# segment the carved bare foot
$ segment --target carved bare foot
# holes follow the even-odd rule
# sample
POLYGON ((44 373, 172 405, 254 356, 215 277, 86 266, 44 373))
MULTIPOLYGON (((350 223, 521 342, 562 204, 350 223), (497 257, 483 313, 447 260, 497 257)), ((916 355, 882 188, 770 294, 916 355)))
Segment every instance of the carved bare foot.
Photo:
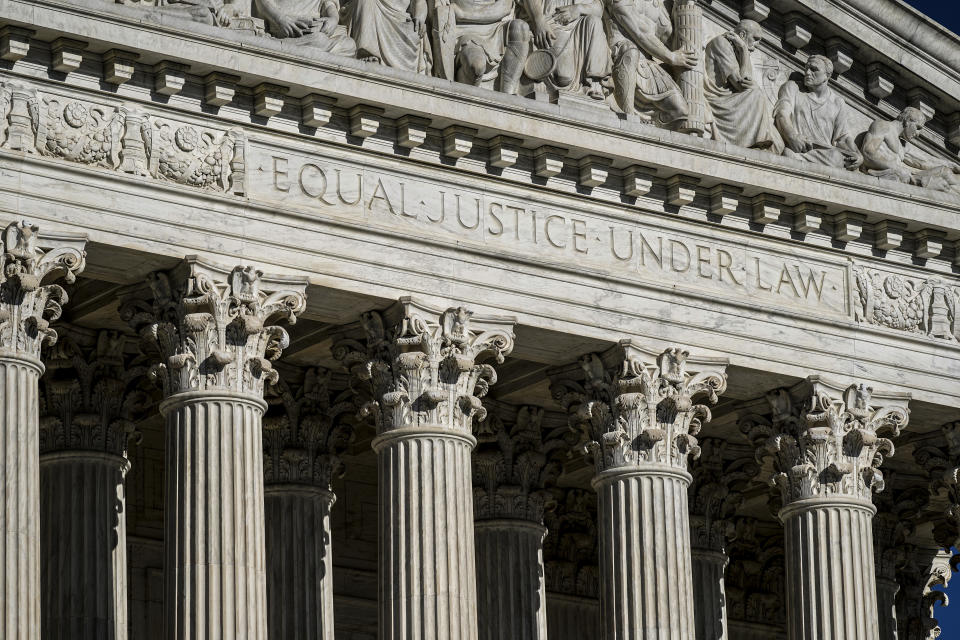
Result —
POLYGON ((365 62, 376 64, 380 64, 381 62, 380 58, 376 56, 367 56, 365 57, 360 58, 360 59, 365 62))

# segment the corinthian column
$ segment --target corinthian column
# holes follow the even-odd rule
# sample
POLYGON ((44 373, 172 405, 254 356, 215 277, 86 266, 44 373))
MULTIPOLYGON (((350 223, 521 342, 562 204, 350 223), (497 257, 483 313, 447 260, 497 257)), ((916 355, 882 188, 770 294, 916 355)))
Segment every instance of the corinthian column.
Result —
POLYGON ((692 467, 693 482, 690 490, 691 536, 696 640, 725 640, 728 636, 725 579, 725 570, 729 562, 727 543, 734 535, 734 516, 742 501, 740 491, 760 470, 751 459, 725 460, 725 455, 730 455, 726 441, 707 439, 701 443, 701 457, 692 467))
POLYGON ((588 454, 595 466, 593 485, 598 494, 602 628, 604 640, 691 640, 695 633, 688 497, 691 476, 687 469, 688 456, 700 453, 695 436, 704 421, 710 418, 709 408, 694 402, 701 397, 714 404, 726 387, 725 360, 688 361, 688 352, 673 347, 656 356, 640 349, 629 341, 623 341, 602 355, 590 354, 581 358, 579 379, 565 378, 562 372, 554 372, 553 394, 569 412, 573 423, 583 429, 588 454), (686 369, 692 364, 695 374, 686 369))
POLYGON ((269 638, 277 640, 334 640, 334 620, 330 511, 336 499, 331 486, 333 478, 342 474, 343 466, 340 457, 352 438, 354 426, 349 422, 358 411, 350 393, 335 394, 330 389, 330 371, 320 368, 306 369, 301 385, 294 386, 283 380, 276 387, 282 406, 282 416, 267 416, 264 427, 268 628, 269 638))
POLYGON ((38 380, 44 369, 40 359, 42 345, 55 343, 58 335, 48 325, 58 318, 68 297, 63 288, 50 282, 59 279, 71 284, 84 267, 84 239, 59 238, 52 242, 38 239, 38 228, 23 222, 8 225, 2 235, 2 258, 0 274, 0 405, 0 468, 3 472, 0 490, 0 636, 7 640, 35 640, 41 636, 40 602, 41 582, 40 559, 40 505, 38 380))
POLYGON ((43 379, 44 412, 40 429, 42 594, 41 601, 43 638, 69 640, 127 639, 127 563, 124 477, 129 469, 127 442, 136 432, 132 417, 149 404, 149 396, 135 387, 145 370, 125 367, 124 336, 104 330, 88 339, 94 344, 82 349, 83 336, 61 338, 46 360, 47 371, 43 379))
POLYGON ((343 341, 335 346, 334 355, 369 383, 372 400, 365 409, 376 414, 378 436, 372 444, 379 457, 379 608, 380 640, 476 640, 478 634, 473 506, 471 476, 471 453, 476 441, 471 432, 474 418, 483 419, 486 413, 479 400, 497 379, 493 366, 479 363, 487 357, 500 364, 513 348, 512 319, 475 317, 462 307, 439 312, 405 298, 384 313, 364 313, 365 342, 343 341))
POLYGON ((267 636, 262 427, 264 381, 276 382, 278 376, 271 363, 290 342, 285 330, 272 324, 281 318, 293 323, 305 305, 304 278, 268 278, 252 267, 235 267, 231 272, 190 258, 172 273, 154 273, 149 280, 153 295, 148 303, 130 301, 122 311, 144 342, 158 352, 159 361, 153 372, 163 383, 165 399, 159 409, 166 419, 165 580, 165 637, 171 640, 265 640, 267 636))
MULTIPOLYGON (((477 428, 478 447, 473 457, 474 479, 474 509, 476 526, 479 637, 483 640, 545 640, 547 636, 545 573, 543 559, 544 507, 553 500, 546 488, 554 484, 563 467, 554 454, 568 452, 574 443, 567 443, 554 431, 545 444, 542 430, 543 408, 526 406, 512 411, 503 405, 490 405, 491 414, 477 428)), ((559 434, 570 434, 566 426, 560 426, 559 434)))
POLYGON ((883 477, 878 468, 884 457, 894 453, 891 441, 878 435, 887 432, 895 435, 908 422, 907 396, 873 396, 871 389, 859 384, 843 389, 813 377, 790 390, 779 389, 766 396, 772 413, 768 419, 749 415, 740 425, 763 453, 773 458, 776 484, 780 487, 783 506, 779 513, 785 532, 788 633, 789 640, 819 640, 823 638, 843 638, 847 640, 876 640, 880 637, 872 522, 875 511, 871 494, 883 489, 883 477), (882 409, 873 406, 879 399, 882 409))

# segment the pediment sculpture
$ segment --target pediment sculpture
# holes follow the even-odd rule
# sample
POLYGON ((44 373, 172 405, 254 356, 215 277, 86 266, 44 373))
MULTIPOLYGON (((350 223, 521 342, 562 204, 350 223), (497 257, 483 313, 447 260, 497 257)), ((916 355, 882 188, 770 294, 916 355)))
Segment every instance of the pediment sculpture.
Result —
POLYGON ((832 86, 836 67, 829 56, 810 54, 801 73, 769 75, 759 49, 764 40, 776 50, 780 39, 767 37, 760 22, 745 17, 731 29, 705 17, 697 0, 364 0, 298 0, 118 0, 124 4, 167 13, 227 29, 242 30, 347 57, 507 93, 557 101, 559 95, 580 95, 589 103, 662 127, 841 170, 855 171, 960 196, 960 165, 917 151, 914 143, 931 115, 911 106, 893 121, 866 116, 867 105, 857 110, 832 86))

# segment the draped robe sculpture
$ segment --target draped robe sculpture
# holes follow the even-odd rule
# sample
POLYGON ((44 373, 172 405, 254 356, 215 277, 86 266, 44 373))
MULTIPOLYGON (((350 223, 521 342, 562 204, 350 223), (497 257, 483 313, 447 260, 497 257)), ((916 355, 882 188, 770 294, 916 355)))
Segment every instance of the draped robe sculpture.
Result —
POLYGON ((427 0, 350 0, 345 9, 345 20, 348 33, 356 43, 357 57, 370 62, 418 73, 429 74, 433 65, 429 41, 426 37, 427 0))
POLYGON ((556 61, 548 77, 551 83, 560 91, 581 92, 596 100, 603 100, 605 96, 602 84, 610 75, 611 69, 610 54, 603 23, 603 6, 601 0, 526 0, 526 10, 530 17, 530 23, 536 48, 550 52, 556 61))
POLYGON ((771 149, 780 152, 782 148, 782 142, 773 122, 771 105, 755 75, 750 55, 762 37, 761 25, 752 20, 743 20, 736 28, 712 39, 706 46, 704 88, 706 98, 713 114, 714 124, 714 137, 725 142, 751 148, 771 149))
POLYGON ((339 24, 340 8, 338 0, 254 0, 255 16, 263 18, 269 34, 277 38, 288 39, 300 44, 311 46, 336 54, 353 57, 357 52, 356 44, 347 33, 347 29, 339 24))
POLYGON ((775 122, 785 142, 784 155, 813 163, 851 170, 856 170, 862 162, 862 157, 856 146, 845 102, 828 84, 833 72, 833 64, 826 56, 814 55, 808 59, 804 74, 804 88, 792 80, 787 81, 780 90, 779 99, 774 111, 775 122))

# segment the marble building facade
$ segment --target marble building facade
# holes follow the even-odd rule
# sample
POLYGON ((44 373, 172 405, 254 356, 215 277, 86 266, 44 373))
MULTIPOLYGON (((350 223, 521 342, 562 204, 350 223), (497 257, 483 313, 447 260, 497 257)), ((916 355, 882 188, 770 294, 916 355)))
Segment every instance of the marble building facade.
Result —
POLYGON ((893 0, 672 0, 6 0, 0 6, 0 638, 14 640, 573 640, 933 640, 960 529, 960 38, 893 0))

